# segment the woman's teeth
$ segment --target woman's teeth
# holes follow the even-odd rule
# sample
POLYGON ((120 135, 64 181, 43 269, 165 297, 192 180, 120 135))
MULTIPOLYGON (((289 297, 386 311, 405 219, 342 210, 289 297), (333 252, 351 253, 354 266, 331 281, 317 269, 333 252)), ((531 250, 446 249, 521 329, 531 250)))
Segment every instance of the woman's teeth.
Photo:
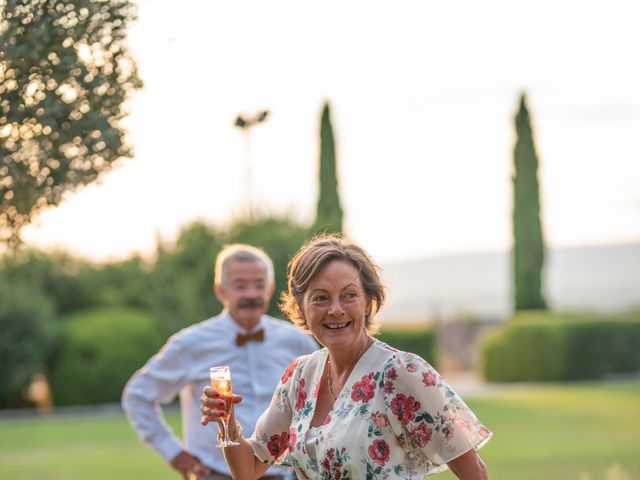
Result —
POLYGON ((325 328, 334 329, 341 329, 347 326, 349 324, 347 323, 344 323, 340 324, 324 325, 327 327, 325 328))

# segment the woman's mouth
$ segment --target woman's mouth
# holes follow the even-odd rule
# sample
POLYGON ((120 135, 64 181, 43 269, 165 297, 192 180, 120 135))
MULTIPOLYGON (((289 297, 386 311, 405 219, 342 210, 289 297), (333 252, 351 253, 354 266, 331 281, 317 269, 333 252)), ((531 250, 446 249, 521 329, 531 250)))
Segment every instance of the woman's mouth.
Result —
POLYGON ((344 322, 346 323, 330 324, 324 324, 325 328, 332 330, 339 330, 344 328, 348 326, 352 322, 344 322))

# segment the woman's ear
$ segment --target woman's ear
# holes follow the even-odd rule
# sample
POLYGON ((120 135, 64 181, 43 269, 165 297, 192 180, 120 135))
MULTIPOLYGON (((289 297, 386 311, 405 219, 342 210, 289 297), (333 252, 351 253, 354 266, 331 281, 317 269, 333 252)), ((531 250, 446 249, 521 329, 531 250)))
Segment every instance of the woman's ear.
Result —
POLYGON ((370 318, 373 307, 373 299, 368 299, 368 304, 365 313, 365 319, 369 319, 370 318))

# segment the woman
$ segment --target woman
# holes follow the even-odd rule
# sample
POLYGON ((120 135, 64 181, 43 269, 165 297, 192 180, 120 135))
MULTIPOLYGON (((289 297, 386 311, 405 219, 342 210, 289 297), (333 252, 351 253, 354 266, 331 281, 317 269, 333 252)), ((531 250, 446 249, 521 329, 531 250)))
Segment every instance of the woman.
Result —
MULTIPOLYGON (((283 297, 281 308, 295 323, 312 334, 324 349, 294 360, 284 373, 269 408, 262 415, 251 438, 244 440, 232 414, 230 420, 229 436, 241 445, 224 449, 225 458, 235 479, 255 479, 264 474, 270 464, 285 461, 293 466, 299 479, 420 479, 449 467, 462 480, 488 479, 484 464, 475 451, 491 437, 491 432, 480 424, 474 415, 431 366, 417 355, 397 350, 371 337, 376 328, 372 318, 383 304, 385 296, 376 265, 361 247, 340 237, 324 235, 313 239, 298 252, 289 265, 288 292, 283 297)), ((202 424, 219 420, 224 413, 224 402, 216 391, 207 386, 201 398, 202 424)), ((234 394, 233 403, 241 402, 241 396, 234 394)))

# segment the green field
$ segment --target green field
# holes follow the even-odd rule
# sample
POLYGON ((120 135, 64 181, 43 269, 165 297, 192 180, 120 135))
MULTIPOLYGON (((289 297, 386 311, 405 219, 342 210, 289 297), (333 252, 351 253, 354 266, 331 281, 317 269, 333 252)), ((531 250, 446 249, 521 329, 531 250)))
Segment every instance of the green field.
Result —
MULTIPOLYGON (((483 422, 495 432, 495 436, 482 451, 492 480, 623 480, 640 479, 640 382, 618 382, 544 386, 506 391, 482 398, 467 398, 468 402, 483 422)), ((25 480, 78 480, 82 479, 103 480, 121 479, 156 480, 177 478, 155 453, 141 444, 122 415, 82 415, 0 420, 0 479, 25 480)), ((179 421, 177 413, 168 417, 175 429, 179 421)), ((432 477, 445 480, 454 478, 449 472, 432 477)))

